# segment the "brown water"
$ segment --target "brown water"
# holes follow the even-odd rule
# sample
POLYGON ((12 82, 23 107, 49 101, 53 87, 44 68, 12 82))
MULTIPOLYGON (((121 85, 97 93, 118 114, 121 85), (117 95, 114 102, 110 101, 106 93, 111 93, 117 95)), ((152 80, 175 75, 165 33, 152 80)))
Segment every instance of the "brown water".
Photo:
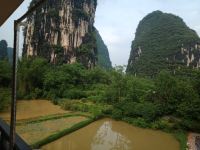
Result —
POLYGON ((41 149, 44 150, 178 150, 180 149, 178 141, 171 135, 160 131, 156 131, 147 129, 143 129, 135 127, 124 122, 119 121, 115 121, 111 119, 102 119, 91 124, 77 131, 63 137, 53 142, 48 144, 41 149))
MULTIPOLYGON (((65 113, 68 111, 62 110, 59 106, 53 105, 50 101, 44 100, 20 100, 22 101, 17 101, 17 120, 29 119, 37 117, 41 117, 41 116, 57 114, 65 113)), ((7 121, 10 120, 10 111, 5 111, 7 112, 0 112, 0 116, 2 119, 7 121)))

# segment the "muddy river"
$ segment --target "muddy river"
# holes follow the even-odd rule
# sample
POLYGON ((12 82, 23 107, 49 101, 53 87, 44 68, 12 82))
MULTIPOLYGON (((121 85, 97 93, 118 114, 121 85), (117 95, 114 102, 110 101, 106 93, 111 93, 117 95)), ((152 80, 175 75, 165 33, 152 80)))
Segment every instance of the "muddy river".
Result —
MULTIPOLYGON (((48 115, 58 114, 67 113, 67 111, 63 110, 58 106, 52 104, 50 101, 46 100, 19 100, 21 101, 17 101, 17 120, 21 120, 35 118, 48 115)), ((0 112, 0 116, 3 120, 8 121, 10 120, 10 111, 6 111, 4 112, 0 112)))
POLYGON ((180 150, 179 143, 172 135, 160 131, 156 131, 148 129, 143 129, 133 126, 121 121, 115 121, 111 119, 102 119, 74 132, 59 139, 42 147, 42 150, 180 150))

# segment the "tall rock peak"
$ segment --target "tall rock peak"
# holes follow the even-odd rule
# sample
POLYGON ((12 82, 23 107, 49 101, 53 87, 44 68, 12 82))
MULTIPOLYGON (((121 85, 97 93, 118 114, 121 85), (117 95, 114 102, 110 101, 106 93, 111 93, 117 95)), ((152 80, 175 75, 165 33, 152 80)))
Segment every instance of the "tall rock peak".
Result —
POLYGON ((132 44, 130 56, 127 68, 127 72, 137 74, 153 76, 162 70, 166 70, 173 71, 178 68, 185 67, 200 68, 200 39, 195 31, 189 28, 181 18, 172 14, 166 13, 159 11, 154 11, 142 19, 139 24, 136 31, 135 38, 132 44))
MULTIPOLYGON (((23 55, 28 56, 39 56, 47 58, 51 63, 73 63, 79 61, 89 68, 95 66, 97 61, 97 56, 96 44, 87 44, 89 39, 91 43, 95 43, 96 41, 93 34, 94 30, 95 30, 93 26, 97 2, 96 0, 48 0, 43 6, 38 9, 27 19, 28 25, 25 30, 25 35, 23 55), (87 51, 83 48, 87 47, 87 51)), ((33 0, 30 5, 31 8, 37 0, 33 0)))

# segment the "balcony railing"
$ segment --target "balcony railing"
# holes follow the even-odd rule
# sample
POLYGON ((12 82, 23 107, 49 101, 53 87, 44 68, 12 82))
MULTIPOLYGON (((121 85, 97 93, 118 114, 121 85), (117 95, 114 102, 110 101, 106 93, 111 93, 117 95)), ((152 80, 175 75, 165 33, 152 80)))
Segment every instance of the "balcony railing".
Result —
MULTIPOLYGON (((10 128, 4 121, 0 119, 0 150, 9 150, 10 132, 10 128)), ((16 134, 15 138, 14 149, 15 150, 31 150, 31 149, 28 145, 21 137, 16 134)))

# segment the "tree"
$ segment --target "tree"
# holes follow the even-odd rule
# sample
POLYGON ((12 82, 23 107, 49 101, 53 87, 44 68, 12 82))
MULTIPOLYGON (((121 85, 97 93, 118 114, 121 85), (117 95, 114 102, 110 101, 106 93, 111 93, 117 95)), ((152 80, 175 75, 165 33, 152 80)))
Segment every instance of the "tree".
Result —
POLYGON ((5 40, 1 40, 0 43, 0 60, 8 58, 7 49, 7 42, 5 40))
POLYGON ((0 63, 0 87, 10 87, 11 85, 11 75, 12 71, 11 66, 8 61, 4 60, 1 60, 0 63))
POLYGON ((177 94, 177 81, 170 73, 166 72, 161 72, 158 76, 155 83, 156 89, 155 99, 156 103, 159 103, 163 108, 163 112, 165 112, 165 114, 169 114, 173 112, 175 112, 174 111, 176 107, 177 100, 175 95, 177 94))
POLYGON ((106 90, 105 96, 107 100, 107 102, 113 103, 117 103, 123 101, 126 96, 127 84, 127 80, 126 76, 124 72, 124 67, 122 66, 117 66, 111 73, 111 83, 107 89, 106 90))
POLYGON ((160 106, 160 110, 161 109, 163 114, 161 115, 174 115, 182 118, 195 118, 200 115, 199 113, 200 111, 199 107, 200 103, 200 101, 199 96, 197 92, 193 87, 193 86, 190 81, 184 80, 182 80, 173 76, 166 72, 161 72, 158 77, 156 81, 156 88, 155 93, 153 98, 156 105, 160 106))
POLYGON ((5 88, 0 88, 0 111, 2 111, 9 107, 10 102, 11 98, 11 89, 5 88))
POLYGON ((0 111, 4 110, 4 109, 8 108, 9 104, 10 104, 11 94, 11 88, 10 90, 11 84, 11 75, 12 71, 10 63, 6 60, 0 60, 0 111))
POLYGON ((19 62, 18 73, 18 85, 19 95, 23 97, 23 96, 28 95, 30 96, 27 98, 31 98, 31 95, 35 90, 38 91, 38 89, 43 89, 43 82, 45 73, 48 68, 48 64, 46 59, 40 58, 24 58, 19 62))

